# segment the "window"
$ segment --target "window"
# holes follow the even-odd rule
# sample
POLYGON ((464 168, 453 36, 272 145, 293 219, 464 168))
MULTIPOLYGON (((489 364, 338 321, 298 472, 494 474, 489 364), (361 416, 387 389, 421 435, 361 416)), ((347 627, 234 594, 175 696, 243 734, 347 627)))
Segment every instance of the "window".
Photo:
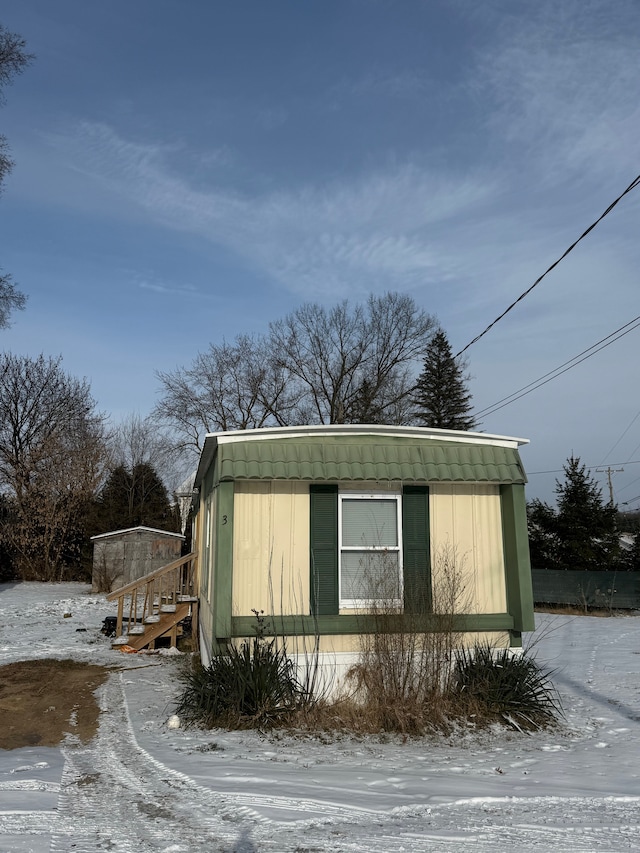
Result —
POLYGON ((364 605, 369 601, 381 600, 398 606, 402 599, 402 576, 401 507, 400 494, 346 493, 339 494, 338 510, 339 514, 339 606, 346 608, 364 605))
POLYGON ((310 484, 310 613, 319 616, 338 615, 341 607, 366 606, 366 601, 372 601, 372 591, 382 577, 391 578, 393 586, 397 578, 397 587, 390 592, 387 587, 385 598, 395 600, 407 610, 414 612, 429 610, 431 599, 428 486, 424 485, 404 485, 401 493, 370 493, 339 491, 337 484, 310 484))

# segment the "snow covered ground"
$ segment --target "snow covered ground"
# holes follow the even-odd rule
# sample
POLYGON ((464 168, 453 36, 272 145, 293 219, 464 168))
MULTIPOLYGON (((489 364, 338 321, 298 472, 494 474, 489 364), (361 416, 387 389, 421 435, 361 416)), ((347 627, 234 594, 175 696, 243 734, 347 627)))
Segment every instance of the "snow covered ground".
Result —
POLYGON ((341 737, 332 741, 301 737, 172 729, 167 726, 177 688, 174 657, 121 655, 99 631, 104 616, 114 613, 112 606, 79 584, 0 584, 0 664, 32 658, 63 657, 118 666, 98 694, 103 711, 98 736, 86 746, 70 738, 59 748, 29 748, 0 753, 0 851, 45 853, 96 851, 187 853, 197 851, 236 853, 365 853, 501 851, 640 851, 640 617, 597 618, 538 615, 537 658, 557 670, 555 681, 565 707, 566 723, 563 730, 530 735, 465 733, 450 739, 409 740, 341 737))

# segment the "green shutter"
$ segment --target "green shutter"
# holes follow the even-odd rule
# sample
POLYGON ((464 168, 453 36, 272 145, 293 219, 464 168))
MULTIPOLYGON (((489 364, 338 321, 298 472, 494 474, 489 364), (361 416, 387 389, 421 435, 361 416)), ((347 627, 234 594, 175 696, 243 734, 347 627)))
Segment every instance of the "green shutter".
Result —
POLYGON ((529 552, 525 494, 523 484, 507 484, 500 487, 506 584, 508 611, 514 618, 514 630, 521 632, 535 631, 535 626, 531 572, 529 552))
POLYGON ((402 503, 404 593, 405 612, 413 613, 429 611, 432 607, 429 526, 429 495, 427 486, 405 486, 403 490, 402 503))
POLYGON ((310 550, 311 606, 313 615, 337 615, 339 611, 338 590, 338 485, 310 485, 310 550))

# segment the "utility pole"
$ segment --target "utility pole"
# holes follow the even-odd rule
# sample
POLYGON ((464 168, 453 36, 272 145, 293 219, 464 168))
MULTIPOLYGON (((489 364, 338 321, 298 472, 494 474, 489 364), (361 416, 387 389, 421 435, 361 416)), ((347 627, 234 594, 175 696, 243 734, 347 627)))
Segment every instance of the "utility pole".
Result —
POLYGON ((605 469, 601 469, 597 468, 596 471, 597 472, 607 473, 608 482, 610 498, 610 502, 613 506, 614 500, 612 481, 612 473, 624 472, 624 468, 616 469, 612 469, 610 466, 605 469))

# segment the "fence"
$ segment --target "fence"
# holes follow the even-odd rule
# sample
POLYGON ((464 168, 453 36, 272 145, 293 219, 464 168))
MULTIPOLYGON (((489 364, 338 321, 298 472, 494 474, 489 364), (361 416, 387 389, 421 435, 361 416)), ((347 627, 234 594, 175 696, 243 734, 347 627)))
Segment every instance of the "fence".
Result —
POLYGON ((532 574, 534 602, 538 604, 555 605, 566 605, 585 609, 590 608, 623 609, 640 609, 640 572, 619 572, 539 570, 535 569, 532 574))

